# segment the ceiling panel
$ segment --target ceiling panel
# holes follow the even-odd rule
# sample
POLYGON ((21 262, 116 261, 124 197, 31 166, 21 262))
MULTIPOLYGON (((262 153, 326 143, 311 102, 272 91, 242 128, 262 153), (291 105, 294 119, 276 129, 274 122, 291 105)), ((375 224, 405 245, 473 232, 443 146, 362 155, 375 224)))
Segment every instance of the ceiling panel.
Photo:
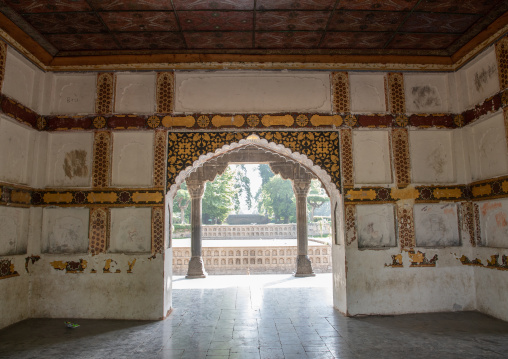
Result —
POLYGON ((53 56, 82 55, 85 50, 89 55, 107 51, 109 55, 119 53, 156 50, 172 53, 196 53, 274 54, 377 54, 430 55, 450 56, 508 11, 508 0, 255 0, 39 0, 0 0, 0 12, 11 20, 53 56))

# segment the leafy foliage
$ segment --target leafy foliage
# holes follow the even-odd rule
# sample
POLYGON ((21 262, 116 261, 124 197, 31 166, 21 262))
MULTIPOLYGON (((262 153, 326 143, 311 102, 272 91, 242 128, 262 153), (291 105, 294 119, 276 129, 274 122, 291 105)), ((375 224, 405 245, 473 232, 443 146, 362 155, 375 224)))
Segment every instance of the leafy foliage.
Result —
POLYGON ((174 199, 173 203, 174 209, 174 213, 180 211, 180 223, 183 224, 190 222, 190 207, 191 199, 185 182, 180 185, 180 186, 174 199))
POLYGON ((207 182, 202 202, 202 213, 203 223, 207 224, 216 223, 222 223, 234 208, 234 199, 237 193, 234 181, 235 174, 230 167, 227 167, 225 171, 222 175, 216 177, 213 182, 207 182))
POLYGON ((316 180, 311 180, 311 187, 308 194, 307 199, 307 203, 309 204, 310 216, 310 221, 313 221, 314 215, 315 210, 320 207, 325 203, 330 201, 330 200, 323 188, 321 188, 320 182, 316 180))
POLYGON ((253 198, 251 191, 250 185, 251 183, 250 179, 247 175, 247 170, 245 165, 239 165, 236 167, 235 180, 235 187, 236 193, 234 197, 234 209, 237 214, 240 210, 240 201, 243 194, 245 194, 245 198, 248 209, 250 210, 252 206, 252 202, 253 198))
POLYGON ((272 177, 262 186, 258 200, 258 209, 259 213, 263 213, 274 219, 276 223, 288 223, 296 221, 296 201, 291 183, 289 180, 284 180, 278 175, 272 177))

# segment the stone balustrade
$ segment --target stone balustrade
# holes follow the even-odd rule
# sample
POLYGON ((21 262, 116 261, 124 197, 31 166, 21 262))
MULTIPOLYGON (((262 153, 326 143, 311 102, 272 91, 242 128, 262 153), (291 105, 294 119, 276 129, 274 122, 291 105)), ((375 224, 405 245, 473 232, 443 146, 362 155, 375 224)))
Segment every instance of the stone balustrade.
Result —
MULTIPOLYGON (((208 274, 245 274, 249 273, 253 274, 270 273, 291 273, 295 271, 296 267, 297 246, 266 246, 264 247, 203 247, 202 252, 204 265, 208 274)), ((332 267, 331 258, 331 248, 326 245, 310 245, 308 251, 308 255, 312 263, 312 267, 315 273, 331 272, 332 267)), ((173 275, 186 275, 191 252, 189 247, 173 247, 173 275)))
MULTIPOLYGON (((296 238, 297 232, 296 233, 297 224, 269 224, 263 225, 255 224, 253 225, 202 225, 202 239, 259 239, 285 239, 296 238)), ((327 223, 321 227, 319 223, 309 223, 308 227, 309 235, 320 235, 321 231, 325 234, 330 234, 330 227, 327 223)))

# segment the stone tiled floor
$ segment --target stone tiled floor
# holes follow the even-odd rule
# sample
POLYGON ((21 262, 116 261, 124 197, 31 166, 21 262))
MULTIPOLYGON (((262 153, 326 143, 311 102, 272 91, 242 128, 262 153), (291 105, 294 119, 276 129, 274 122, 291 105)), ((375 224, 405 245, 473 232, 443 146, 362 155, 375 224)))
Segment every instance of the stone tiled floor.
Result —
POLYGON ((508 354, 508 324, 475 312, 421 314, 347 318, 332 309, 331 274, 321 274, 314 278, 296 278, 286 275, 242 276, 217 276, 204 279, 188 280, 178 276, 174 282, 174 312, 166 321, 73 320, 82 326, 75 329, 67 329, 62 322, 72 318, 56 319, 34 319, 21 322, 0 331, 0 358, 193 358, 257 358, 467 358, 506 358, 508 354))

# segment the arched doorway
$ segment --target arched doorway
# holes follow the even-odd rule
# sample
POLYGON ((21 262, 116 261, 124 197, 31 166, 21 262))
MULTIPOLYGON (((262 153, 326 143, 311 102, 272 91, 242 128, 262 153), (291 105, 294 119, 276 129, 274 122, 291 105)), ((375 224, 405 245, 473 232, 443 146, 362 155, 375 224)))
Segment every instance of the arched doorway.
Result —
MULTIPOLYGON (((332 257, 334 304, 335 308, 345 313, 346 309, 345 278, 345 256, 343 222, 343 203, 340 191, 340 170, 338 132, 259 132, 254 134, 242 133, 170 133, 168 144, 168 178, 166 200, 167 209, 166 224, 170 221, 172 210, 172 199, 178 187, 188 176, 201 171, 202 179, 211 173, 202 170, 207 163, 222 168, 224 163, 218 163, 218 159, 245 148, 257 148, 273 156, 277 156, 287 162, 294 164, 293 171, 301 171, 319 179, 329 196, 332 210, 332 221, 334 244, 332 248, 332 257)), ((166 226, 166 235, 168 247, 166 251, 165 266, 166 291, 170 289, 166 296, 170 301, 171 272, 172 254, 169 226, 166 226)), ((165 306, 170 309, 170 304, 165 306)))

